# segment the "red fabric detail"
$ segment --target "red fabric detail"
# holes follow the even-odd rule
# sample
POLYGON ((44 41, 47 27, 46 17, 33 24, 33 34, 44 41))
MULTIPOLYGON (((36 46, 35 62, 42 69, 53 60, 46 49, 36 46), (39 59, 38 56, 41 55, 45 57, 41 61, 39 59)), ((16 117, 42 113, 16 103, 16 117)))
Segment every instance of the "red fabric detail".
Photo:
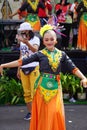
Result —
POLYGON ((47 17, 45 10, 46 9, 39 8, 38 15, 40 17, 47 17))
POLYGON ((52 6, 49 1, 46 3, 46 6, 48 10, 48 11, 52 11, 52 6))

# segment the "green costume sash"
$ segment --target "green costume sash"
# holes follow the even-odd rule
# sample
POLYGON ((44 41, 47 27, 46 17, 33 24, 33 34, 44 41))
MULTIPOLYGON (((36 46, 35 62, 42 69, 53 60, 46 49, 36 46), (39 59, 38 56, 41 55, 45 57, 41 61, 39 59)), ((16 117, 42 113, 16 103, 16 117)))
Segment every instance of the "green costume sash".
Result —
POLYGON ((36 15, 38 14, 28 14, 26 18, 24 19, 31 24, 35 24, 39 19, 40 18, 36 15))
POLYGON ((37 78, 34 89, 36 90, 37 87, 39 87, 40 93, 43 97, 44 99, 44 101, 48 102, 49 101, 57 94, 58 90, 58 81, 56 79, 56 75, 51 74, 41 73, 41 75, 37 78))
POLYGON ((87 13, 85 12, 82 16, 82 18, 81 18, 84 22, 84 23, 87 27, 87 13))

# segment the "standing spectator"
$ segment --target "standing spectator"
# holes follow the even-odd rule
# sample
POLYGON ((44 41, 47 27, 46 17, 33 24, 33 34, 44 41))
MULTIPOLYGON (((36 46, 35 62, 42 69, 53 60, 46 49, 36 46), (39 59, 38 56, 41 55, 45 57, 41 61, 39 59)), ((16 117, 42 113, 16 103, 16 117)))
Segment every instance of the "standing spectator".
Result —
POLYGON ((57 3, 55 6, 55 11, 58 21, 58 22, 62 27, 64 25, 65 30, 62 31, 62 33, 66 35, 66 37, 62 36, 62 45, 63 49, 68 49, 69 45, 70 29, 71 31, 72 23, 72 18, 70 14, 69 15, 69 10, 71 6, 71 4, 66 1, 68 0, 60 0, 60 3, 57 3))
POLYGON ((39 61, 40 65, 40 75, 37 79, 35 85, 35 94, 33 99, 32 110, 32 116, 30 124, 30 129, 28 130, 66 130, 65 122, 65 118, 63 100, 62 93, 61 80, 60 82, 61 76, 60 78, 61 66, 63 62, 65 66, 68 66, 68 69, 75 75, 81 79, 81 83, 83 86, 83 87, 87 88, 87 79, 81 72, 74 64, 66 54, 66 53, 56 48, 55 47, 56 42, 57 38, 55 31, 54 31, 52 26, 48 25, 45 25, 42 29, 41 27, 40 33, 43 38, 43 42, 45 46, 46 47, 42 50, 34 54, 30 57, 17 60, 9 63, 1 64, 0 68, 0 72, 2 75, 3 69, 3 68, 12 67, 14 67, 27 64, 35 61, 39 61))
MULTIPOLYGON (((39 74, 39 70, 38 67, 39 63, 37 62, 32 62, 32 63, 24 65, 20 67, 18 67, 18 71, 17 74, 18 78, 22 79, 21 80, 24 92, 24 97, 26 105, 27 105, 28 113, 24 118, 25 120, 29 120, 31 117, 31 109, 33 96, 34 92, 33 93, 34 87, 34 83, 39 74)), ((31 25, 27 22, 23 22, 25 23, 20 24, 20 28, 17 30, 21 33, 18 33, 21 35, 17 35, 18 42, 20 42, 20 57, 26 57, 30 56, 37 51, 38 51, 39 45, 40 47, 40 42, 39 38, 35 36, 33 31, 32 30, 31 25), (25 40, 26 44, 24 43, 23 42, 23 37, 25 40)))
POLYGON ((76 10, 78 15, 77 14, 78 18, 78 25, 79 23, 78 28, 78 36, 77 45, 78 49, 81 49, 83 51, 87 51, 87 0, 82 0, 79 4, 76 10))
POLYGON ((72 49, 76 49, 77 45, 77 38, 78 32, 77 19, 77 14, 76 9, 78 5, 78 0, 75 0, 73 4, 71 6, 70 10, 72 13, 72 20, 73 18, 72 24, 72 28, 73 36, 72 45, 72 49))
POLYGON ((44 7, 45 8, 39 8, 38 15, 40 19, 41 25, 42 26, 46 24, 47 24, 47 22, 51 14, 52 10, 52 6, 50 0, 40 0, 42 3, 44 7))

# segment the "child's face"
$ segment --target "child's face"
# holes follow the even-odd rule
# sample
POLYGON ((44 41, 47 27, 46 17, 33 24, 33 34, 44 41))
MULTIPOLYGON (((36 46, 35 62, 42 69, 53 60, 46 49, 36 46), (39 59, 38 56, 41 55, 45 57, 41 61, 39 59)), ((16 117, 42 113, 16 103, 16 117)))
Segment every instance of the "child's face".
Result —
POLYGON ((49 31, 45 33, 43 39, 43 43, 46 47, 48 50, 53 51, 54 49, 55 44, 57 43, 56 36, 55 32, 53 31, 49 31))
POLYGON ((23 31, 21 31, 21 36, 24 38, 28 38, 29 40, 29 31, 27 30, 23 31))

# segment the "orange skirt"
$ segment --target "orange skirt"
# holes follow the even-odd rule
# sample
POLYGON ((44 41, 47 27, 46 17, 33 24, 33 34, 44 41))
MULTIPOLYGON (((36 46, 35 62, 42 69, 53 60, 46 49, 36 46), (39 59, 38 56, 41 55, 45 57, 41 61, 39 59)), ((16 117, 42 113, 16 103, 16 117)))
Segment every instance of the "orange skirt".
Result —
POLYGON ((61 87, 57 89, 59 90, 58 91, 57 95, 52 98, 49 102, 45 102, 43 97, 40 93, 40 91, 39 87, 38 87, 34 96, 33 102, 32 105, 32 117, 30 123, 30 129, 28 130, 66 130, 65 123, 65 118, 64 107, 62 95, 62 91, 61 87))
POLYGON ((87 51, 87 26, 85 25, 83 20, 81 20, 79 25, 78 34, 77 47, 82 50, 85 51, 87 51))

